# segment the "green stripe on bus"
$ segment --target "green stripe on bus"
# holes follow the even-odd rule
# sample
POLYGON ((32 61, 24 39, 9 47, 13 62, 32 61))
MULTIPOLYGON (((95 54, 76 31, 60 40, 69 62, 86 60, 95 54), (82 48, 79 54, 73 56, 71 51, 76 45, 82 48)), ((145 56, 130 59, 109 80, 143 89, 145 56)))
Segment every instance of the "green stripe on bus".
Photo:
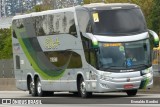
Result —
POLYGON ((55 76, 52 76, 48 75, 38 67, 38 66, 29 53, 27 48, 25 44, 20 35, 21 32, 25 32, 25 29, 21 29, 21 31, 19 28, 18 33, 17 37, 18 35, 18 40, 27 58, 32 65, 32 66, 35 71, 36 72, 40 74, 40 77, 41 75, 43 79, 48 79, 57 80, 61 78, 63 76, 65 69, 63 70, 62 71, 59 75, 55 76))

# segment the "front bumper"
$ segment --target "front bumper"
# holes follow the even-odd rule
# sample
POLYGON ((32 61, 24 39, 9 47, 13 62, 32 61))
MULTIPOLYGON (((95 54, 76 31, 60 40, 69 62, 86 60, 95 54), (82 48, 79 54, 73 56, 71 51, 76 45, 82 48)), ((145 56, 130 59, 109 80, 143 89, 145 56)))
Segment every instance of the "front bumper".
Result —
POLYGON ((150 73, 142 76, 130 78, 112 78, 106 81, 106 80, 99 79, 97 80, 92 80, 86 81, 87 83, 87 91, 98 92, 104 92, 119 91, 131 90, 136 89, 140 89, 151 88, 153 84, 153 75, 150 73))

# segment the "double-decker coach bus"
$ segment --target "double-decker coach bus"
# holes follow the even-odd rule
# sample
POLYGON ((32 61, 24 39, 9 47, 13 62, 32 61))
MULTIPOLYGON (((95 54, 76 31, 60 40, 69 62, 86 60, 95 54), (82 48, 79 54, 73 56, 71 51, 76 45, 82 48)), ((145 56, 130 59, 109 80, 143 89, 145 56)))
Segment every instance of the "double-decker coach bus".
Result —
POLYGON ((138 89, 149 88, 153 85, 153 74, 151 56, 151 50, 159 45, 159 39, 156 33, 147 29, 146 22, 140 7, 134 4, 124 3, 126 4, 105 4, 90 4, 86 5, 54 10, 51 10, 23 15, 15 16, 12 22, 12 41, 13 47, 14 69, 17 89, 28 90, 32 96, 43 96, 47 94, 53 94, 53 92, 65 91, 77 93, 83 98, 89 97, 93 93, 97 93, 115 91, 124 91, 130 96, 136 95, 138 89))

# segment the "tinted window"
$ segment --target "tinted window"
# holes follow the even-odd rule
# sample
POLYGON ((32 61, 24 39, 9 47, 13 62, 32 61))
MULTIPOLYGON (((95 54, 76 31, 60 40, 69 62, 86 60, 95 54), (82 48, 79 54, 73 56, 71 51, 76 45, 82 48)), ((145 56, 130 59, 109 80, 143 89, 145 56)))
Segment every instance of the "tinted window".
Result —
POLYGON ((82 36, 83 45, 85 57, 87 62, 93 66, 96 67, 96 54, 94 50, 92 49, 93 45, 92 47, 92 41, 82 36))
POLYGON ((142 13, 140 9, 123 9, 119 10, 102 10, 94 11, 92 14, 93 19, 94 33, 97 34, 102 34, 115 35, 124 35, 140 33, 146 31, 147 31, 145 20, 142 13))
POLYGON ((16 57, 16 69, 20 69, 20 57, 18 55, 14 56, 16 57))
POLYGON ((72 51, 57 51, 53 52, 45 52, 45 54, 50 62, 55 66, 58 67, 74 68, 80 68, 82 67, 82 63, 80 55, 72 51))
POLYGON ((35 23, 36 35, 39 36, 51 35, 58 34, 70 34, 75 36, 76 34, 76 28, 74 18, 74 14, 71 12, 62 12, 64 13, 59 13, 47 15, 39 16, 34 17, 35 21, 35 23))

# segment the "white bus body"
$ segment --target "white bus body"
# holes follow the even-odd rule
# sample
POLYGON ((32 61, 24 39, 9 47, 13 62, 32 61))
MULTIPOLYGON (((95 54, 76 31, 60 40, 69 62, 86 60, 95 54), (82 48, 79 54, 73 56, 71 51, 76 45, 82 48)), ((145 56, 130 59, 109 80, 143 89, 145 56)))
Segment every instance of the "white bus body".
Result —
MULTIPOLYGON (((13 32, 12 41, 13 47, 14 69, 17 88, 30 91, 28 92, 34 96, 41 96, 58 91, 67 91, 77 93, 83 98, 92 95, 93 92, 125 91, 129 96, 136 95, 138 89, 147 88, 151 88, 153 81, 153 73, 151 61, 151 51, 153 46, 150 42, 150 38, 149 32, 146 26, 145 19, 138 5, 131 4, 88 4, 90 5, 78 6, 69 8, 45 11, 36 13, 32 13, 25 15, 16 16, 13 18, 12 25, 13 32)), ((156 47, 158 42, 157 35, 150 31, 153 35, 156 47)))

